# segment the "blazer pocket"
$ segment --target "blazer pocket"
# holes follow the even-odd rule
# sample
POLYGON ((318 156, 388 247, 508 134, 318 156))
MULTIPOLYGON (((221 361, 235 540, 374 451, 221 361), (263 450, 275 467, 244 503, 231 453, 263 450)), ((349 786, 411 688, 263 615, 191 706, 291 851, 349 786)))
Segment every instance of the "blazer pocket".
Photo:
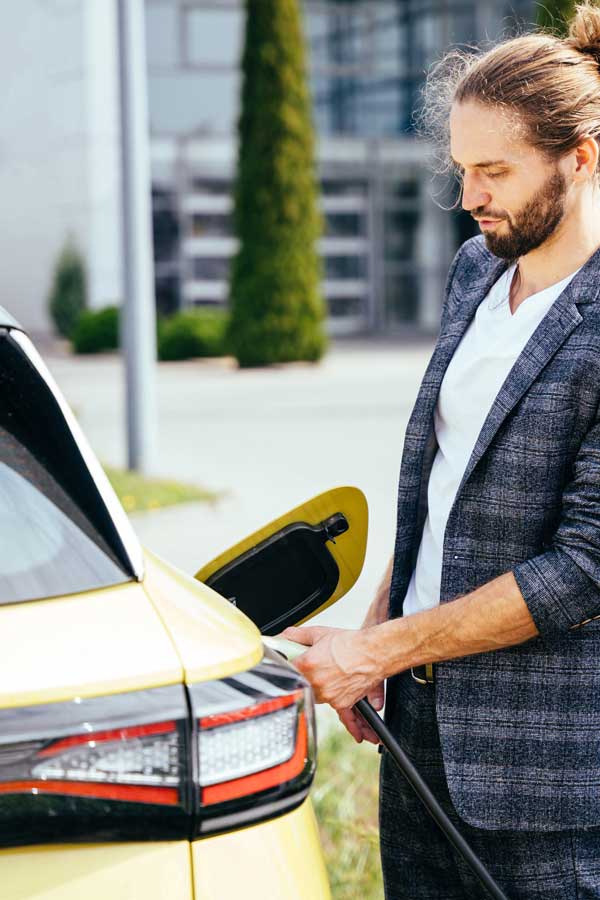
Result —
POLYGON ((513 418, 516 424, 531 430, 534 435, 551 437, 570 429, 577 412, 577 405, 572 396, 548 393, 544 394, 538 393, 526 395, 517 406, 514 411, 513 418))
POLYGON ((574 430, 574 423, 578 408, 572 403, 543 403, 528 401, 528 404, 520 404, 506 421, 499 434, 499 438, 503 446, 515 452, 521 451, 527 456, 534 453, 540 461, 545 454, 549 457, 557 455, 561 456, 568 450, 574 430))
POLYGON ((516 411, 528 414, 554 415, 567 414, 577 408, 577 404, 570 392, 564 392, 560 390, 556 392, 549 391, 543 392, 527 393, 516 407, 516 411))

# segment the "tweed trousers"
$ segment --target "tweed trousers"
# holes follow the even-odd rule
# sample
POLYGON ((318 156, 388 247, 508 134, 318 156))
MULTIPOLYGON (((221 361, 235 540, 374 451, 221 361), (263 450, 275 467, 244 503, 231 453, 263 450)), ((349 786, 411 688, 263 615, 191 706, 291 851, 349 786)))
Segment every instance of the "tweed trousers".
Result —
MULTIPOLYGON (((415 764, 447 814, 485 864, 495 879, 511 900, 600 900, 600 828, 537 832, 481 829, 470 826, 459 818, 451 802, 444 771, 436 718, 435 685, 418 685, 407 672, 390 679, 387 690, 394 693, 393 717, 389 724, 404 750, 415 764)), ((487 900, 487 894, 423 807, 397 769, 388 753, 384 751, 381 758, 380 775, 380 846, 386 900, 487 900)))

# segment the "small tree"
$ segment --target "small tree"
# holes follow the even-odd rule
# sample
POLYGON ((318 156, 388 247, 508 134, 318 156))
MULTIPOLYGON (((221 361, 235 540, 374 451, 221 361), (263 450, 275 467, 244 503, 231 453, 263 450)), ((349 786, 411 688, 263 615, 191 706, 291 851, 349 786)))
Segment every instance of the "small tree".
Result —
POLYGON ((320 291, 321 266, 315 243, 323 228, 318 208, 310 102, 306 79, 304 42, 297 0, 246 0, 246 26, 242 68, 243 74, 234 221, 240 247, 232 262, 230 281, 231 320, 228 343, 241 366, 255 366, 293 360, 318 360, 326 347, 323 330, 324 304, 320 291))
POLYGON ((542 27, 552 31, 560 36, 565 36, 568 31, 568 23, 573 16, 575 11, 576 0, 546 0, 538 5, 537 24, 542 27))
POLYGON ((59 256, 55 267, 49 299, 49 311, 57 332, 64 337, 71 337, 87 304, 86 274, 84 260, 73 242, 70 238, 63 248, 59 256))

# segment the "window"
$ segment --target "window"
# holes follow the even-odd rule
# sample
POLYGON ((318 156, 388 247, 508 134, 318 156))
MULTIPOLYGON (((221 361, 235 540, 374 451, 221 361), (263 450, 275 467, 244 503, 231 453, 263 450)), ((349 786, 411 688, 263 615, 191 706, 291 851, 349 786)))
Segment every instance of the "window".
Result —
POLYGON ((415 257, 416 231, 418 220, 418 214, 414 212, 386 211, 384 215, 384 240, 386 260, 390 261, 411 259, 415 257))
POLYGON ((342 318, 360 316, 364 314, 364 297, 333 297, 328 299, 328 312, 330 317, 335 318, 342 318))
POLYGON ((0 336, 0 604, 68 594, 100 588, 126 581, 134 577, 120 537, 53 393, 15 340, 5 331, 0 336))
POLYGON ((192 189, 202 194, 219 195, 229 195, 233 188, 232 181, 221 179, 217 177, 212 178, 204 177, 195 177, 192 182, 192 189))
POLYGON ((155 262, 159 263, 176 259, 178 254, 179 236, 179 226, 177 216, 176 199, 173 193, 153 187, 152 192, 153 249, 155 262))
POLYGON ((366 229, 365 216, 357 213, 327 213, 325 217, 326 221, 326 230, 325 232, 327 236, 347 236, 356 237, 364 235, 366 229))
POLYGON ((385 300, 386 320, 388 325, 403 324, 415 321, 419 306, 419 279, 416 272, 408 271, 402 274, 388 274, 385 278, 385 300))
POLYGON ((332 280, 345 279, 358 279, 366 277, 366 261, 364 257, 360 256, 327 256, 324 261, 325 265, 325 277, 332 280))
POLYGON ((341 196, 356 195, 360 194, 364 195, 366 192, 366 182, 362 180, 344 179, 329 179, 325 178, 321 180, 321 189, 323 194, 327 196, 341 196))
POLYGON ((194 214, 192 221, 192 233, 194 237, 217 236, 231 236, 233 232, 232 216, 229 214, 206 214, 194 214))
POLYGON ((229 258, 225 257, 195 257, 193 260, 193 271, 195 279, 218 280, 224 280, 228 278, 230 262, 229 258))

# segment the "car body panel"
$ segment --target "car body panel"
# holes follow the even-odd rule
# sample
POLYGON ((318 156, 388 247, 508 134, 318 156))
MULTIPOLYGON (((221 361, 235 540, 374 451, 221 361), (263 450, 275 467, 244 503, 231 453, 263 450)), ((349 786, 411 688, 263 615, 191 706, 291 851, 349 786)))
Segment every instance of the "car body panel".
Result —
POLYGON ((321 852, 318 830, 311 802, 307 800, 293 812, 264 823, 195 842, 192 846, 195 900, 215 900, 219 898, 241 898, 249 900, 330 900, 331 895, 326 871, 321 852))
POLYGON ((310 799, 292 812, 270 821, 195 842, 164 842, 86 845, 58 845, 20 848, 0 851, 0 882, 5 900, 109 900, 222 900, 242 897, 247 900, 331 900, 330 889, 320 849, 318 831, 310 799))
POLYGON ((143 585, 148 596, 173 640, 182 666, 185 680, 188 684, 204 680, 222 678, 260 663, 264 650, 259 631, 247 617, 217 593, 185 573, 168 564, 147 550, 145 556, 146 573, 143 585))
POLYGON ((35 846, 0 851, 0 895, 5 900, 102 900, 194 900, 190 860, 190 843, 182 841, 175 842, 123 843, 116 844, 35 846))
POLYGON ((131 582, 71 596, 4 606, 0 606, 0 706, 7 708, 70 700, 77 696, 89 697, 178 683, 183 679, 182 666, 171 640, 141 585, 131 582))
POLYGON ((362 569, 366 551, 368 524, 368 505, 363 493, 358 488, 345 486, 332 489, 318 495, 283 515, 247 537, 205 565, 196 573, 195 578, 203 582, 220 569, 287 526, 300 522, 315 526, 337 513, 343 513, 349 524, 348 531, 336 537, 334 541, 328 541, 327 548, 335 560, 339 569, 339 579, 334 593, 317 609, 295 624, 300 624, 330 606, 349 591, 356 581, 362 569))

